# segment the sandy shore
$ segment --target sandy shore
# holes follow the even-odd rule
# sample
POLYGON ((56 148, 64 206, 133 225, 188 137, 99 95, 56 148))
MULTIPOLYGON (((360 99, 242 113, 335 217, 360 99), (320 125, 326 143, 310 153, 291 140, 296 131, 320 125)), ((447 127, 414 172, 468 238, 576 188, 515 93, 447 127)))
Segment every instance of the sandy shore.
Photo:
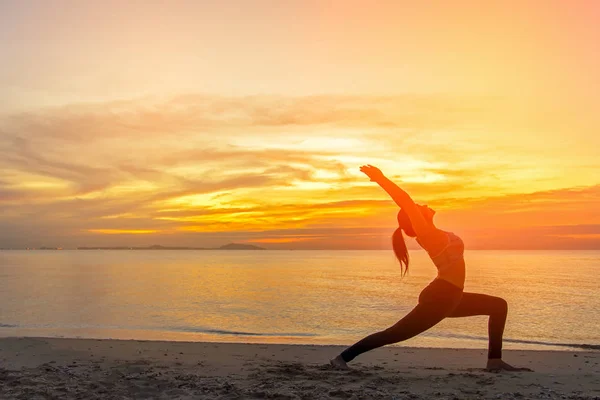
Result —
POLYGON ((41 338, 2 338, 0 342, 0 399, 318 399, 600 399, 600 352, 505 351, 505 361, 532 368, 534 372, 508 373, 490 373, 480 369, 486 360, 484 350, 428 349, 401 347, 387 347, 365 354, 352 363, 353 371, 336 371, 327 365, 328 360, 343 348, 335 346, 240 344, 41 338))

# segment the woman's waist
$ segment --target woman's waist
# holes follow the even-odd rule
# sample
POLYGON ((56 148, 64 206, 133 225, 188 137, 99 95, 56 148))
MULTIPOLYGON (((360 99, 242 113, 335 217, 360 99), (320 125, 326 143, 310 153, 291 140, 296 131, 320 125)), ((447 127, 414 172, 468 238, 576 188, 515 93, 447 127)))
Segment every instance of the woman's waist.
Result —
POLYGON ((460 258, 455 260, 449 261, 451 260, 446 260, 443 262, 433 262, 436 267, 438 271, 464 271, 465 269, 465 264, 464 259, 460 258))
POLYGON ((449 282, 463 290, 466 276, 466 270, 464 262, 458 262, 450 264, 446 264, 439 266, 436 265, 438 272, 437 279, 442 279, 449 282))
POLYGON ((431 282, 427 287, 423 289, 419 296, 419 303, 436 302, 440 304, 445 304, 447 305, 457 303, 462 296, 463 290, 462 286, 459 286, 445 279, 438 277, 431 282))
POLYGON ((464 289, 465 277, 465 275, 451 274, 438 274, 436 278, 436 280, 443 280, 462 290, 464 289))

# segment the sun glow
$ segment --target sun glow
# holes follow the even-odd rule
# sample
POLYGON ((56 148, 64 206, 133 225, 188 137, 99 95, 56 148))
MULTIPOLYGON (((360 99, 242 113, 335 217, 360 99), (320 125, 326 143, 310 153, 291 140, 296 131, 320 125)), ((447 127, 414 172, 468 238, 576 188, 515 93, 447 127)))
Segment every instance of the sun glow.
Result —
POLYGON ((474 7, 472 1, 440 2, 433 8, 425 2, 384 2, 376 7, 366 1, 333 3, 289 1, 272 8, 265 2, 239 2, 237 13, 223 2, 70 2, 67 7, 59 0, 29 6, 24 2, 0 2, 0 26, 11 34, 0 41, 2 64, 0 78, 0 247, 70 246, 151 241, 164 245, 203 246, 204 242, 263 240, 266 247, 353 248, 364 241, 364 247, 389 246, 389 230, 395 228, 397 207, 387 194, 360 172, 360 165, 374 164, 418 202, 431 205, 441 226, 462 232, 467 246, 510 248, 512 242, 526 243, 533 248, 600 248, 600 190, 598 152, 600 145, 600 102, 597 7, 594 2, 517 2, 474 7), (360 235, 379 228, 376 239, 360 235), (200 47, 197 38, 209 38, 200 47), (297 239, 311 233, 315 239, 297 239))

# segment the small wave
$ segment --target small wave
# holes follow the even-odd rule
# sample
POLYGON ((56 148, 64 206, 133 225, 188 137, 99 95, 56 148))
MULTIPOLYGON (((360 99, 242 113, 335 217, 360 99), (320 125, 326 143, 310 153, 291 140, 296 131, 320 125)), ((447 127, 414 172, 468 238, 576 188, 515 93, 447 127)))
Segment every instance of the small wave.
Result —
POLYGON ((6 324, 0 323, 0 328, 14 328, 18 327, 18 325, 10 324, 6 324))
POLYGON ((577 348, 592 350, 600 350, 600 345, 595 344, 591 344, 563 343, 552 342, 536 341, 531 340, 511 339, 504 339, 504 341, 514 343, 531 344, 566 347, 577 348))
MULTIPOLYGON (((524 344, 531 344, 545 346, 551 346, 564 347, 577 348, 589 350, 600 350, 600 344, 572 343, 568 343, 552 342, 532 340, 518 339, 504 338, 503 342, 515 343, 524 344)), ((484 341, 488 342, 488 337, 460 334, 444 333, 439 333, 435 334, 425 334, 428 336, 433 336, 463 339, 484 341)))
POLYGON ((171 331, 177 331, 197 333, 203 333, 219 335, 251 336, 264 337, 314 337, 319 335, 310 333, 288 333, 284 332, 278 333, 252 332, 238 331, 217 329, 197 327, 187 326, 182 327, 168 327, 164 329, 171 331))

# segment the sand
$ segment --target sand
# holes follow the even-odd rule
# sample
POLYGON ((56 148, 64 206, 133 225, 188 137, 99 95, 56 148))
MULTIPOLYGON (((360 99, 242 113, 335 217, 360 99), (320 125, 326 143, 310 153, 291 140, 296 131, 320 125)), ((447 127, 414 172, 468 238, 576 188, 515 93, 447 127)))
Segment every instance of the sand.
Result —
POLYGON ((505 360, 516 365, 532 368, 534 372, 513 372, 489 373, 481 368, 485 362, 485 350, 433 349, 402 347, 385 347, 363 355, 353 362, 351 371, 336 371, 328 365, 328 359, 338 354, 342 347, 332 346, 143 341, 46 338, 2 338, 0 342, 0 399, 319 399, 600 399, 600 352, 570 351, 505 351, 505 360))

